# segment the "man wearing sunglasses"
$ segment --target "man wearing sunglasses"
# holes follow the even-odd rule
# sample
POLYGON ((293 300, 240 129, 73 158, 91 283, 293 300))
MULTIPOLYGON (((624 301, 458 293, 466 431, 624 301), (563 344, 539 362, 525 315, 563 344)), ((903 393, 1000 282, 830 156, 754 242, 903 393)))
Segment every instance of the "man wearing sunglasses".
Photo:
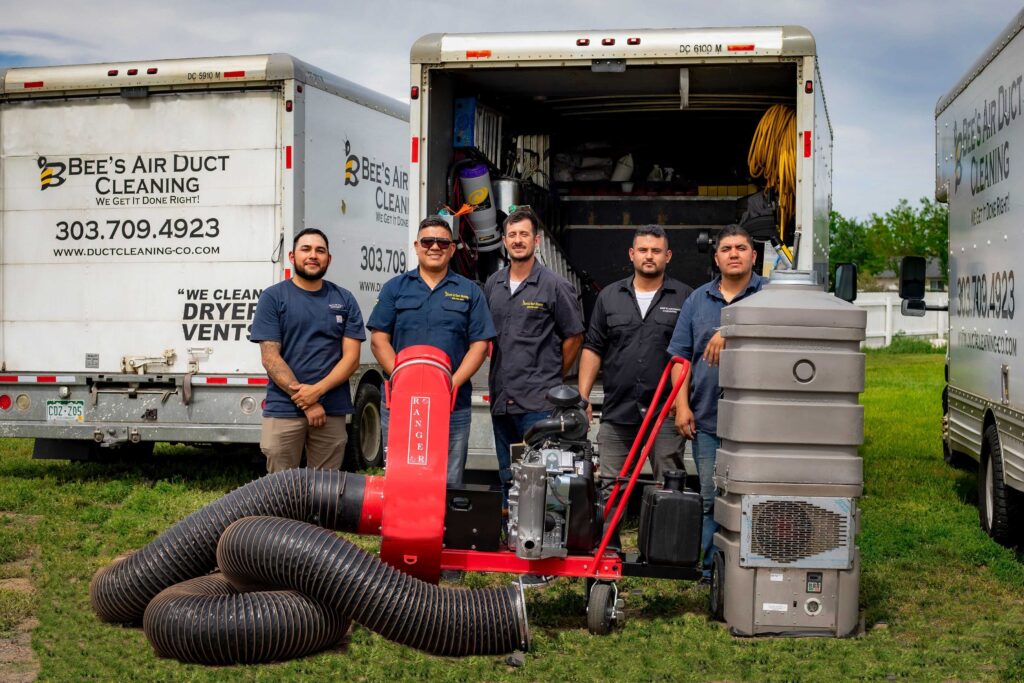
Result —
MULTIPOLYGON (((439 216, 429 216, 420 223, 414 244, 419 267, 393 278, 381 288, 377 303, 367 323, 371 333, 371 351, 388 376, 393 371, 396 353, 409 346, 425 344, 439 348, 447 354, 454 369, 452 383, 458 394, 450 420, 447 484, 461 486, 468 450, 471 415, 470 403, 472 388, 469 380, 485 360, 489 342, 496 334, 483 293, 475 283, 449 269, 455 247, 450 226, 439 216)), ((383 437, 386 445, 389 417, 386 406, 382 406, 383 437)))
POLYGON ((510 266, 491 275, 484 288, 497 332, 490 365, 489 384, 493 428, 500 477, 506 492, 511 482, 511 444, 522 442, 526 431, 540 420, 550 416, 552 407, 546 400, 547 391, 561 383, 574 364, 582 344, 584 328, 575 290, 569 282, 540 263, 535 254, 541 238, 537 217, 529 208, 521 208, 512 212, 503 223, 503 243, 509 258, 510 266))

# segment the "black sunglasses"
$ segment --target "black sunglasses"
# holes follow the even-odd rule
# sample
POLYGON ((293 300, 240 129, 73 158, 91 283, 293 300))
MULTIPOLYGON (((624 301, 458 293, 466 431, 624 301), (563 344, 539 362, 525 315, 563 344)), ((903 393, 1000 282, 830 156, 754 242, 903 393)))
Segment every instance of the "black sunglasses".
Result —
POLYGON ((453 240, 447 238, 427 237, 419 238, 419 243, 424 249, 428 250, 436 245, 442 250, 446 250, 453 244, 453 240))

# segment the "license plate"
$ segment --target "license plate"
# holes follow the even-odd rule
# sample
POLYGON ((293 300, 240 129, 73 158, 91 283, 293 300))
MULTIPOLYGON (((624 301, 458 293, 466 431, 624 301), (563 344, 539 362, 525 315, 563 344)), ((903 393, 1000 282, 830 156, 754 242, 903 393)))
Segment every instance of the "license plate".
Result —
POLYGON ((49 400, 46 402, 47 414, 47 421, 54 422, 84 422, 84 400, 49 400))

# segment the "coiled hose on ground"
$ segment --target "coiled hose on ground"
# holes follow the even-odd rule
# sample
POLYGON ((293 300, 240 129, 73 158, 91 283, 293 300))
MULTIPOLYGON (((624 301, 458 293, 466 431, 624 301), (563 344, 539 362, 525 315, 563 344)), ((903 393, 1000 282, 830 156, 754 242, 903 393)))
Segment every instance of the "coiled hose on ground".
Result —
POLYGON ((253 517, 233 523, 223 534, 217 550, 218 565, 233 583, 259 583, 276 588, 296 590, 393 641, 437 655, 453 656, 497 654, 528 648, 528 627, 522 590, 516 585, 495 589, 470 589, 443 587, 427 583, 394 568, 333 533, 305 523, 270 517, 253 517))
POLYGON ((97 572, 90 585, 90 598, 94 610, 103 621, 139 624, 147 605, 161 591, 173 585, 211 572, 216 566, 216 546, 222 532, 233 522, 244 517, 263 515, 306 521, 332 530, 357 531, 362 508, 365 480, 364 476, 335 471, 307 469, 294 469, 267 475, 237 489, 186 517, 134 554, 97 572))
POLYGON ((305 602, 317 601, 340 622, 351 618, 392 640, 436 654, 458 655, 502 653, 529 646, 525 604, 519 588, 469 590, 437 587, 404 574, 323 528, 342 531, 358 530, 365 487, 365 477, 334 471, 295 469, 268 475, 235 490, 182 520, 137 552, 97 572, 90 585, 90 599, 98 617, 109 622, 139 623, 145 614, 145 630, 156 651, 188 662, 215 663, 265 661, 311 653, 338 641, 323 633, 323 618, 305 602), (185 590, 202 605, 204 592, 214 590, 210 583, 196 582, 158 594, 177 584, 208 574, 217 566, 218 555, 226 564, 224 574, 240 592, 268 586, 298 590, 304 597, 243 597, 229 593, 217 598, 218 609, 207 618, 188 620, 187 614, 202 615, 173 597, 185 590), (234 529, 220 552, 217 543, 231 524, 246 517, 259 517, 234 529), (248 624, 237 624, 238 612, 258 604, 264 609, 283 608, 275 613, 244 611, 248 624), (247 642, 231 644, 224 632, 232 629, 244 639, 256 639, 260 648, 247 642), (267 642, 284 638, 292 641, 271 645, 267 642))
POLYGON ((239 592, 222 573, 195 578, 173 586, 159 593, 146 608, 143 625, 147 638, 159 656, 172 657, 186 663, 222 664, 270 662, 300 657, 317 652, 338 643, 346 633, 350 622, 339 614, 299 592, 290 590, 239 592))

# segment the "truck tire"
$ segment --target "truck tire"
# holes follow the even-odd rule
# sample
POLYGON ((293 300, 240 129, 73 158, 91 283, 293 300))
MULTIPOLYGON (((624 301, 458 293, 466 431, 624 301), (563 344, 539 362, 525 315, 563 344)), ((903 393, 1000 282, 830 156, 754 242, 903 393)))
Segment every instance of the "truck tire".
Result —
POLYGON ((357 469, 363 469, 383 467, 384 459, 380 406, 381 397, 379 389, 371 384, 363 384, 357 389, 347 449, 349 453, 349 461, 355 464, 357 469))
POLYGON ((1013 545, 1019 535, 1015 531, 1015 524, 1020 512, 1020 494, 1006 485, 1004 479, 1004 465, 997 427, 992 423, 985 429, 983 437, 983 455, 978 472, 978 502, 979 516, 982 528, 992 539, 1003 545, 1013 545))

